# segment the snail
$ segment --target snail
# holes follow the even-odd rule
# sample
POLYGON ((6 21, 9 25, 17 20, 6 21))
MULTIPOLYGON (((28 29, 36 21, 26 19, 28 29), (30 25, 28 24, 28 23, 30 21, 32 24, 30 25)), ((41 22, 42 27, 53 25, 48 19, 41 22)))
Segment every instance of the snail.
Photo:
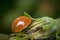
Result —
MULTIPOLYGON (((12 36, 9 40, 36 40, 47 39, 51 37, 54 38, 52 37, 56 36, 56 32, 58 27, 57 25, 57 21, 55 19, 48 17, 34 18, 33 18, 25 12, 24 11, 25 15, 26 16, 21 16, 15 19, 12 24, 12 31, 13 33, 17 33, 15 37, 13 34, 13 38, 12 36)), ((53 40, 53 39, 52 38, 52 40, 53 40)))

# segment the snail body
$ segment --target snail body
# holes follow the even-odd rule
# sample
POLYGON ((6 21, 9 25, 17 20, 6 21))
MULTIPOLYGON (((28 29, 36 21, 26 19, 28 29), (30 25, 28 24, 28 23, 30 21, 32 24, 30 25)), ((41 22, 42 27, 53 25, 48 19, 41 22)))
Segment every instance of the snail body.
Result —
MULTIPOLYGON (((54 36, 55 34, 56 36, 56 31, 58 27, 55 19, 48 17, 43 17, 35 19, 31 17, 30 18, 32 21, 31 20, 29 24, 31 24, 24 29, 23 28, 23 32, 22 30, 21 32, 17 33, 17 35, 10 38, 10 40, 36 40, 39 39, 39 40, 42 39, 46 39, 54 36), (16 39, 15 38, 16 36, 16 39)), ((28 17, 27 15, 26 17, 28 17)))

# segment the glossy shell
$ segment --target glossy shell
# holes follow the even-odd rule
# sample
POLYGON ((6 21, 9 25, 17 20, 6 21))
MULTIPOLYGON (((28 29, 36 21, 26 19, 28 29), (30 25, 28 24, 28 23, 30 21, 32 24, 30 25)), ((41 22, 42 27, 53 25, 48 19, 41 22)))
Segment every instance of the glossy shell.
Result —
POLYGON ((12 25, 12 29, 11 27, 12 31, 13 32, 20 32, 21 31, 27 27, 28 27, 31 22, 31 19, 25 16, 21 16, 17 18, 13 21, 12 25))

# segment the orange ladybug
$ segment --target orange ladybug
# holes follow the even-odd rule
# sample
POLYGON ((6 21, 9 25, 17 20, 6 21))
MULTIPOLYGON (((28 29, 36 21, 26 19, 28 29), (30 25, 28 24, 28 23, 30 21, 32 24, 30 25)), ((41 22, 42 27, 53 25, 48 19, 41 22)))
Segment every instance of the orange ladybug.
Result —
POLYGON ((22 31, 24 29, 30 25, 32 21, 31 19, 25 16, 21 16, 17 18, 13 21, 12 25, 11 29, 12 27, 12 32, 14 33, 22 31))

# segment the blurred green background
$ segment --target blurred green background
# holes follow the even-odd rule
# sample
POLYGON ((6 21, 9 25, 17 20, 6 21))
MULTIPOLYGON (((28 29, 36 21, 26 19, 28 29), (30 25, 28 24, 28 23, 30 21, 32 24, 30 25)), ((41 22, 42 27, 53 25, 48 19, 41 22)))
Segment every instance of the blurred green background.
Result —
POLYGON ((55 19, 60 17, 60 1, 58 0, 1 0, 0 5, 0 33, 9 34, 11 33, 11 25, 14 19, 19 16, 23 15, 24 10, 25 11, 31 15, 31 16, 35 18, 39 17, 48 16, 54 18, 55 18, 55 19))

